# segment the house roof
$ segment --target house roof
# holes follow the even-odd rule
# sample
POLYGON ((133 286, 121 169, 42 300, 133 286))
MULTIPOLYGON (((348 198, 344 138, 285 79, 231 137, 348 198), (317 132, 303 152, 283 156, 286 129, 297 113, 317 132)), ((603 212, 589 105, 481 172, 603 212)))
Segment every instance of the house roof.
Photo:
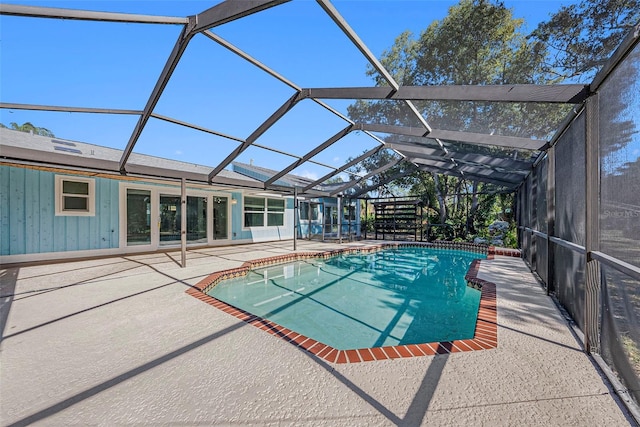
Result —
MULTIPOLYGON (((116 173, 120 174, 118 162, 124 151, 87 143, 37 135, 31 133, 8 129, 0 127, 0 158, 10 161, 26 161, 54 166, 70 167, 116 173)), ((201 165, 156 157, 142 154, 132 153, 128 165, 128 174, 145 177, 179 179, 185 177, 188 181, 207 183, 211 166, 201 165)), ((213 184, 249 188, 263 189, 263 185, 260 181, 232 171, 225 170, 213 179, 213 184)))

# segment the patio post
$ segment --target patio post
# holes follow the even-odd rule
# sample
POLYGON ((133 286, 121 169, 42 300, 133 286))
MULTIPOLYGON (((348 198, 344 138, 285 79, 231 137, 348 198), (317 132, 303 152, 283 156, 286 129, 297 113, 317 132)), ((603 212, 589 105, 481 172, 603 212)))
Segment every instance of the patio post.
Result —
POLYGON ((546 214, 547 218, 547 236, 546 240, 547 256, 547 276, 546 293, 549 295, 553 286, 554 280, 554 245, 552 244, 551 237, 555 237, 555 207, 556 203, 555 198, 555 174, 556 165, 555 146, 551 146, 547 152, 548 157, 547 180, 547 210, 546 214))
POLYGON ((298 204, 297 187, 294 186, 294 219, 293 240, 293 250, 296 251, 297 249, 297 242, 298 218, 298 204))
POLYGON ((186 180, 183 176, 181 179, 181 267, 184 268, 186 267, 186 253, 187 229, 187 220, 186 189, 186 180))
POLYGON ((342 244, 342 224, 343 210, 342 195, 339 195, 337 201, 337 208, 338 218, 337 216, 338 224, 338 235, 337 235, 339 243, 342 244))
POLYGON ((585 321, 584 348, 587 353, 598 352, 599 348, 599 314, 601 285, 600 276, 600 264, 592 255, 594 251, 599 251, 600 247, 599 234, 599 197, 600 189, 599 180, 600 176, 599 153, 599 97, 597 92, 586 101, 586 127, 585 150, 585 200, 586 204, 585 231, 586 266, 585 283, 585 321))

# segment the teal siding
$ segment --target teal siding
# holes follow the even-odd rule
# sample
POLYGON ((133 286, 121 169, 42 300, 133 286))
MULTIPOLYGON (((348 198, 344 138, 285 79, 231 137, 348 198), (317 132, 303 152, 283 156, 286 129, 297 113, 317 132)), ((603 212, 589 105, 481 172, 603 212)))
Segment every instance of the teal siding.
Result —
POLYGON ((10 240, 9 245, 10 253, 25 253, 25 196, 25 169, 11 168, 9 175, 9 183, 10 187, 9 192, 10 196, 9 207, 9 232, 10 240))
POLYGON ((231 195, 238 202, 234 205, 232 205, 232 240, 238 240, 251 239, 252 237, 250 230, 242 230, 243 218, 243 197, 242 193, 235 192, 231 195))
POLYGON ((9 234, 9 214, 10 210, 9 197, 9 191, 10 187, 9 180, 9 168, 0 167, 0 247, 4 254, 4 248, 9 248, 10 237, 9 234))
MULTIPOLYGON (((38 230, 53 230, 53 220, 55 212, 54 201, 54 197, 55 185, 53 179, 50 178, 49 174, 39 174, 39 213, 40 211, 38 230)), ((40 233, 39 238, 40 252, 49 252, 53 251, 54 246, 53 244, 52 233, 40 233)))
POLYGON ((97 242, 96 247, 103 249, 118 247, 119 245, 118 221, 119 215, 118 203, 119 197, 119 184, 117 181, 109 180, 107 185, 102 185, 99 196, 96 201, 96 210, 100 205, 100 211, 109 214, 100 216, 97 235, 101 236, 97 242))
POLYGON ((95 216, 55 216, 55 173, 24 168, 0 166, 0 201, 1 205, 0 218, 0 254, 8 255, 118 248, 118 197, 119 181, 95 177, 95 216))

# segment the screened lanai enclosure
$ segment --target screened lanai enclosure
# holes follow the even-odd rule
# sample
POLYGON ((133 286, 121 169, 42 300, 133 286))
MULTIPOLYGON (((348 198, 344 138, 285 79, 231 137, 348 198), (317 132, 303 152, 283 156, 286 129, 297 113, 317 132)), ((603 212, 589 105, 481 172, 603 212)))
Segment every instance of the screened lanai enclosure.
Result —
POLYGON ((623 397, 640 403, 640 139, 638 133, 640 118, 640 46, 637 42, 639 28, 616 53, 610 62, 611 67, 599 75, 590 86, 590 95, 584 104, 569 115, 567 126, 560 131, 537 161, 525 181, 517 190, 519 237, 524 259, 538 275, 547 291, 556 296, 583 333, 586 349, 602 358, 622 381, 623 397))
MULTIPOLYGON (((211 165, 203 176, 188 175, 187 182, 240 188, 247 183, 223 177, 235 161, 276 171, 251 190, 294 198, 295 224, 326 214, 320 229, 296 233, 293 238, 340 236, 346 224, 346 235, 353 238, 357 202, 368 199, 379 216, 371 238, 399 234, 422 241, 422 203, 416 199, 381 198, 378 189, 420 172, 483 184, 484 192, 514 194, 519 246, 523 256, 544 287, 569 314, 590 353, 612 380, 617 392, 639 421, 640 393, 640 43, 640 24, 628 27, 607 61, 591 74, 574 74, 561 83, 506 69, 490 81, 477 81, 458 68, 449 79, 436 74, 450 72, 456 65, 436 62, 433 51, 457 49, 455 45, 427 45, 414 51, 424 73, 410 76, 400 73, 402 56, 378 58, 366 41, 386 22, 382 12, 376 21, 365 20, 344 2, 263 0, 225 1, 202 7, 206 2, 174 2, 179 14, 135 14, 135 7, 125 12, 127 2, 115 2, 117 11, 83 10, 42 7, 37 1, 1 5, 3 53, 2 121, 20 117, 56 131, 57 136, 121 149, 120 162, 103 166, 105 170, 128 178, 146 173, 131 166, 133 152, 173 158, 195 149, 198 164, 211 165), (54 54, 37 53, 37 44, 20 47, 22 34, 37 33, 44 20, 53 23, 46 35, 57 41, 54 54), (17 73, 27 73, 38 94, 30 98, 9 79, 17 73), (58 83, 62 76, 72 74, 76 82, 67 88, 58 83), (93 49, 78 50, 75 40, 86 37, 93 49), (150 57, 149 39, 162 46, 150 57), (120 57, 119 69, 107 66, 120 57), (329 197, 340 201, 329 209, 329 197), (74 118, 66 129, 61 122, 74 118), (130 77, 134 85, 120 84, 130 77)), ((483 7, 489 2, 460 2, 465 7, 483 7)), ((407 2, 405 14, 426 2, 407 2)), ((25 160, 2 153, 4 160, 18 163, 25 160)), ((181 177, 149 175, 153 178, 175 180, 181 177)), ((158 2, 159 9, 170 9, 169 2, 158 2)))

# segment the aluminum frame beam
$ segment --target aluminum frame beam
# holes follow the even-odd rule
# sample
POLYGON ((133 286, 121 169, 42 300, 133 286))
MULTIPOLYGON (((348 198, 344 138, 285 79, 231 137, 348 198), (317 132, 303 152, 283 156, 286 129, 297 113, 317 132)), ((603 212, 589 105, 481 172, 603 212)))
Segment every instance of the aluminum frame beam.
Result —
POLYGON ((233 161, 239 155, 252 145, 252 144, 274 124, 297 104, 302 98, 300 92, 296 92, 264 122, 243 142, 235 149, 217 166, 213 169, 209 175, 209 179, 211 180, 233 161))
POLYGON ((368 186, 357 191, 349 196, 351 198, 356 198, 360 196, 384 185, 397 179, 402 178, 416 171, 416 170, 411 168, 406 170, 402 171, 397 174, 387 178, 376 184, 368 186))
POLYGON ((369 62, 384 78, 393 88, 395 91, 399 86, 391 75, 382 64, 359 37, 356 33, 342 17, 332 4, 326 0, 317 0, 317 2, 327 14, 350 40, 369 62))
POLYGON ((492 166, 484 164, 453 158, 459 166, 466 166, 480 168, 480 170, 487 170, 505 174, 513 174, 520 175, 524 178, 530 173, 530 169, 512 169, 501 167, 492 166))
MULTIPOLYGON (((263 71, 295 90, 301 92, 302 88, 275 71, 268 67, 264 64, 216 34, 206 29, 202 34, 243 59, 249 62, 263 71)), ((325 103, 317 99, 309 98, 314 102, 345 121, 350 124, 354 124, 353 121, 325 103)), ((367 131, 362 131, 367 135, 381 144, 384 143, 376 136, 367 131)))
POLYGON ((214 135, 239 142, 245 141, 240 138, 232 136, 203 127, 193 124, 176 119, 160 115, 161 114, 151 113, 151 117, 171 123, 180 125, 181 126, 196 130, 214 135))
POLYGON ((303 192, 307 191, 313 187, 321 184, 328 179, 342 172, 358 163, 367 158, 375 154, 379 151, 385 147, 381 145, 372 149, 371 149, 332 172, 329 173, 315 181, 311 183, 302 189, 303 192))
POLYGON ((178 63, 188 44, 193 35, 190 28, 194 24, 194 20, 190 18, 190 23, 183 28, 172 50, 145 106, 142 114, 139 119, 125 148, 121 157, 119 169, 122 174, 126 173, 126 163, 133 149, 161 95, 178 63))
POLYGON ((446 153, 440 149, 422 145, 402 142, 385 142, 386 147, 402 153, 404 155, 408 157, 425 156, 429 156, 445 158, 446 153))
POLYGON ((297 85, 253 57, 218 35, 206 29, 202 34, 226 49, 250 63, 291 88, 298 92, 303 89, 297 85))
POLYGON ((460 165, 459 170, 465 174, 469 173, 475 176, 485 176, 489 178, 494 179, 500 180, 506 182, 510 182, 514 184, 518 184, 523 181, 527 177, 524 175, 513 174, 507 173, 503 173, 480 167, 467 165, 460 165))
MULTIPOLYGON (((400 86, 382 64, 369 49, 339 13, 335 7, 327 0, 316 0, 334 22, 361 52, 369 62, 384 78, 387 81, 394 91, 399 89, 400 86)), ((431 131, 431 127, 415 106, 410 100, 405 100, 406 105, 410 108, 416 117, 427 131, 431 131)), ((436 140, 446 152, 444 145, 437 139, 436 140)))
POLYGON ((367 174, 359 179, 351 181, 345 185, 340 187, 335 190, 330 192, 330 196, 333 196, 337 194, 341 193, 350 188, 356 185, 362 181, 365 181, 371 177, 379 174, 393 167, 403 160, 405 160, 401 158, 395 159, 367 174))
POLYGON ((491 168, 501 168, 529 172, 534 162, 528 162, 528 161, 505 158, 495 157, 482 154, 455 152, 451 152, 446 156, 452 158, 457 161, 463 162, 467 162, 480 165, 491 168))
POLYGON ((265 188, 296 168, 341 139, 353 130, 353 125, 350 124, 319 145, 299 159, 291 164, 269 179, 265 183, 265 188))
MULTIPOLYGON (((37 111, 64 112, 84 113, 107 114, 138 115, 142 114, 143 110, 133 110, 115 109, 59 106, 29 104, 9 103, 0 102, 0 109, 32 110, 37 111)), ((221 137, 239 142, 245 142, 241 138, 229 135, 197 125, 155 113, 151 113, 151 117, 157 119, 221 137)), ((303 157, 270 147, 254 143, 253 146, 269 151, 295 158, 300 159, 303 157)), ((329 165, 309 159, 308 162, 313 163, 326 168, 336 170, 334 166, 329 165)))
POLYGON ((497 179, 490 178, 482 176, 477 176, 473 174, 469 173, 461 173, 457 171, 453 171, 443 170, 437 167, 425 165, 419 165, 418 168, 423 171, 433 173, 438 173, 453 176, 459 177, 460 178, 489 183, 512 189, 515 189, 520 183, 515 183, 502 181, 497 179))
POLYGON ((196 33, 236 20, 286 2, 291 0, 248 0, 238 1, 226 0, 196 15, 196 23, 192 30, 196 33))
POLYGON ((239 2, 227 0, 197 15, 188 17, 188 22, 183 28, 169 56, 152 92, 125 148, 120 163, 120 173, 126 173, 126 163, 147 122, 188 44, 194 35, 209 28, 235 20, 276 5, 288 0, 250 0, 239 2))
POLYGON ((519 171, 530 171, 533 162, 526 162, 526 161, 495 157, 481 154, 452 152, 451 151, 445 155, 440 154, 440 150, 416 144, 406 143, 393 143, 386 143, 387 147, 395 150, 410 158, 422 158, 432 160, 441 160, 452 159, 458 162, 469 163, 494 169, 499 168, 511 169, 519 171))
POLYGON ((429 132, 425 132, 422 128, 389 125, 373 124, 357 124, 364 130, 375 132, 401 135, 415 137, 426 137, 438 140, 438 139, 463 142, 473 144, 487 145, 532 150, 539 150, 547 145, 547 140, 535 140, 527 138, 466 132, 433 129, 429 132))
POLYGON ((61 106, 43 105, 31 104, 9 103, 0 102, 0 109, 6 109, 27 110, 40 111, 63 112, 89 113, 106 114, 138 115, 140 115, 144 112, 141 110, 112 109, 102 108, 93 108, 83 107, 61 106))
POLYGON ((536 140, 528 138, 508 136, 484 134, 478 133, 434 129, 427 137, 453 141, 467 142, 473 144, 488 145, 504 147, 515 148, 530 150, 540 150, 547 145, 547 140, 536 140))
POLYGON ((187 24, 190 20, 186 17, 173 17, 150 15, 144 15, 109 12, 91 11, 85 10, 31 6, 8 4, 2 3, 0 6, 0 15, 5 15, 27 17, 79 20, 132 23, 155 24, 187 24))
POLYGON ((533 84, 514 84, 510 85, 455 85, 433 86, 401 86, 397 88, 377 87, 316 88, 304 89, 309 98, 330 99, 354 99, 387 100, 440 101, 444 100, 463 101, 472 101, 542 103, 556 103, 579 104, 585 101, 589 93, 589 86, 580 84, 537 85, 533 84))
MULTIPOLYGON (((510 173, 504 173, 480 166, 464 165, 458 165, 456 172, 462 172, 463 175, 470 174, 474 176, 494 179, 515 184, 522 182, 527 176, 510 173)), ((445 174, 453 169, 453 165, 441 162, 418 158, 411 158, 411 161, 415 163, 419 166, 428 166, 440 169, 445 174)))
POLYGON ((455 169, 457 165, 452 162, 447 162, 446 159, 435 160, 418 157, 419 158, 413 157, 407 157, 414 163, 420 165, 425 165, 434 166, 444 170, 448 170, 455 169))

